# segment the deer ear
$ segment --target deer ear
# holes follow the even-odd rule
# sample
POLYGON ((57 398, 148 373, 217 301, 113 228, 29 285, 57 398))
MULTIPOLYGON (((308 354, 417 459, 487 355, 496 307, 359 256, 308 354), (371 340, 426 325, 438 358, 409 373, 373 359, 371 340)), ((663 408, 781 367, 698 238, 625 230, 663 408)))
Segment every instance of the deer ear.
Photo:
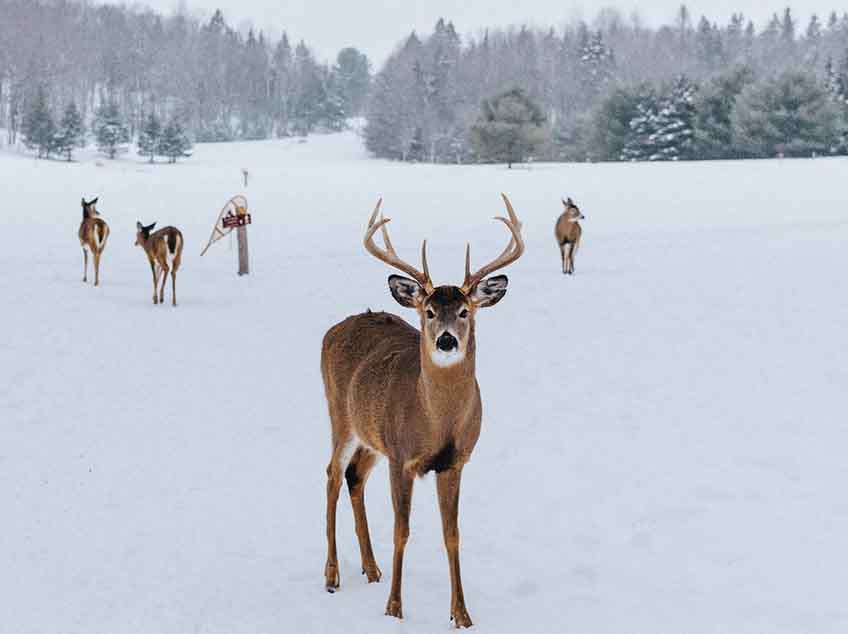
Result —
POLYGON ((476 285, 472 289, 469 297, 476 307, 481 308, 493 306, 499 302, 505 295, 507 291, 508 279, 506 275, 499 275, 482 280, 476 285))
POLYGON ((158 223, 155 222, 143 228, 148 232, 152 231, 156 225, 158 223))
POLYGON ((388 282, 391 293, 395 300, 404 307, 412 308, 416 308, 424 298, 425 294, 423 289, 415 280, 398 275, 392 275, 388 277, 388 282))
POLYGON ((138 221, 137 222, 137 230, 139 231, 143 231, 144 228, 142 224, 138 221))
POLYGON ((93 199, 87 204, 91 205, 96 204, 98 201, 99 197, 97 197, 93 199))
POLYGON ((573 201, 569 196, 567 200, 567 205, 570 206, 575 206, 573 201))

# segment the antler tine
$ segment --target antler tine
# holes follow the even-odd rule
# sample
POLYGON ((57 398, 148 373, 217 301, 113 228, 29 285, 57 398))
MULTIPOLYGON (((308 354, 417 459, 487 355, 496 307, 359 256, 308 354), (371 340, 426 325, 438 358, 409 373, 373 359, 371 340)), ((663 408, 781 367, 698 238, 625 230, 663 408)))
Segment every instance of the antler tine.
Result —
MULTIPOLYGON (((431 279, 429 272, 426 252, 426 248, 427 242, 425 238, 422 243, 421 255, 422 261, 423 273, 428 283, 431 279)), ((432 283, 431 286, 432 289, 432 283)))
POLYGON ((524 243, 521 234, 521 224, 507 196, 502 193, 501 195, 505 203, 509 219, 498 215, 495 219, 504 223, 510 231, 512 235, 509 243, 502 253, 494 260, 480 269, 474 274, 470 274, 470 243, 466 252, 466 271, 465 280, 462 287, 463 292, 468 292, 480 281, 489 274, 510 264, 520 258, 524 251, 524 243))
POLYGON ((390 238, 386 226, 391 219, 382 217, 381 207, 382 199, 379 200, 370 218, 363 242, 366 250, 378 259, 405 273, 414 279, 429 293, 434 289, 429 276, 426 258, 426 240, 422 246, 423 272, 418 270, 398 257, 390 238), (385 250, 378 247, 374 241, 374 235, 380 228, 385 245, 385 250), (380 213, 380 221, 376 220, 380 213))

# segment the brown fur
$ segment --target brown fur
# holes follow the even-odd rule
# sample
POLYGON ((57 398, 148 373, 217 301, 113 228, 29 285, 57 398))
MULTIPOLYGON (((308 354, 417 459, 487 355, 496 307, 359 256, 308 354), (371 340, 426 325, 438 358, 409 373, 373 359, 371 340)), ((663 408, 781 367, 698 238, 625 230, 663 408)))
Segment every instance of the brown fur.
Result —
MULTIPOLYGON (((483 279, 466 269, 466 281, 471 280, 473 287, 431 286, 423 248, 424 274, 398 259, 384 230, 385 251, 380 251, 369 241, 374 231, 388 221, 376 222, 376 209, 366 235, 366 248, 377 257, 413 275, 416 280, 393 275, 388 280, 396 301, 418 312, 420 331, 393 314, 368 312, 349 317, 328 330, 322 342, 321 366, 332 429, 332 454, 327 470, 327 530, 328 552, 325 568, 325 588, 333 593, 340 583, 335 531, 337 504, 343 477, 348 484, 360 548, 362 570, 370 582, 379 581, 382 575, 373 555, 364 503, 364 486, 380 454, 388 459, 394 516, 394 548, 392 582, 385 614, 402 618, 401 583, 404 552, 409 535, 409 520, 414 477, 436 471, 437 489, 451 582, 451 618, 457 627, 472 626, 464 601, 459 562, 458 507, 461 473, 476 444, 481 430, 482 403, 475 373, 476 352, 475 315, 478 308, 494 305, 506 294, 506 276, 483 279), (449 332, 455 342, 452 366, 434 362, 439 339, 449 332)), ((504 220, 516 238, 500 258, 477 273, 492 271, 519 258, 524 248, 520 235, 520 224, 509 206, 511 221, 504 220)))
POLYGON ((141 246, 147 255, 153 276, 153 304, 164 304, 164 288, 169 271, 172 279, 172 305, 177 306, 175 284, 176 275, 181 263, 181 258, 184 242, 182 234, 179 230, 171 226, 166 227, 152 233, 148 232, 152 226, 145 228, 138 223, 136 245, 141 246), (170 267, 167 259, 172 257, 170 267), (158 282, 161 274, 161 288, 158 282))
POLYGON ((578 207, 570 199, 563 201, 564 211, 558 218, 555 228, 555 236, 561 251, 563 274, 574 274, 574 257, 578 248, 582 234, 582 227, 577 221, 584 218, 578 207))
POLYGON ((82 220, 78 230, 78 235, 84 256, 84 276, 83 281, 87 283, 88 253, 92 252, 95 277, 94 286, 99 286, 99 272, 100 260, 106 244, 110 231, 107 223, 100 218, 96 208, 96 198, 88 204, 82 199, 82 220))

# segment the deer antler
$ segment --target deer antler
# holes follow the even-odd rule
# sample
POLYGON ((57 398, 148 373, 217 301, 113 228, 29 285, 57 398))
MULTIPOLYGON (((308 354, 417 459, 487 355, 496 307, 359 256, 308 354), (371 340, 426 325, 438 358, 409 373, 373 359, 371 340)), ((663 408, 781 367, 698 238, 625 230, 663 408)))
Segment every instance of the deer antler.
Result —
POLYGON ((463 293, 469 293, 474 286, 491 273, 508 265, 520 258, 524 251, 525 246, 521 234, 521 224, 507 196, 501 193, 510 219, 499 216, 495 218, 505 224, 512 234, 510 241, 502 253, 493 261, 472 274, 470 264, 470 244, 467 244, 465 272, 465 279, 461 288, 463 293))
POLYGON ((426 252, 426 239, 422 244, 422 263, 423 271, 419 271, 411 265, 399 258, 391 242, 386 225, 390 220, 383 217, 381 212, 382 198, 380 198, 369 220, 363 243, 367 251, 375 257, 407 274, 420 284, 428 295, 433 292, 434 288, 429 273, 426 252), (374 234, 380 228, 386 249, 381 249, 374 243, 374 234), (380 220, 376 221, 379 213, 380 220))

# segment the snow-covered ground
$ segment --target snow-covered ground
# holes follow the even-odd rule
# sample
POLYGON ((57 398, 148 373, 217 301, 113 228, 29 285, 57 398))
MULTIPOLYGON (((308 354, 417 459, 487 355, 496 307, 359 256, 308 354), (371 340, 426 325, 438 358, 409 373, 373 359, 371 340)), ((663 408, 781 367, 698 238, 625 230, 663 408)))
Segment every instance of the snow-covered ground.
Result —
POLYGON ((150 166, 131 158, 65 164, 0 153, 2 337, 0 341, 0 632, 12 634, 249 634, 291 632, 448 632, 449 582, 432 477, 417 482, 404 582, 404 623, 383 616, 390 572, 392 523, 385 462, 368 483, 369 520, 384 582, 369 586, 359 572, 359 555, 346 491, 338 508, 342 591, 332 596, 323 591, 325 474, 329 453, 329 429, 319 371, 320 340, 329 325, 368 306, 414 317, 393 302, 385 285, 389 269, 364 253, 360 239, 377 195, 383 195, 396 247, 412 261, 426 236, 436 283, 461 281, 464 242, 470 238, 477 263, 500 252, 507 232, 490 217, 503 212, 498 192, 509 193, 524 223, 528 253, 509 269, 509 296, 478 319, 478 375, 485 405, 482 437, 464 475, 461 514, 463 574, 468 608, 479 632, 816 634, 848 631, 848 504, 846 326, 848 322, 848 223, 844 159, 689 164, 537 165, 530 170, 488 166, 405 165, 369 160, 352 134, 293 141, 201 146, 182 164, 150 166), (187 239, 176 309, 152 305, 149 266, 134 241, 135 220, 179 225, 187 239), (199 258, 218 210, 241 186, 241 167, 250 169, 252 275, 239 280, 228 239, 199 258), (102 288, 83 285, 77 232, 81 196, 96 197, 112 232, 103 260, 102 288), (574 278, 563 277, 552 233, 561 195, 572 195, 587 217, 574 278))

